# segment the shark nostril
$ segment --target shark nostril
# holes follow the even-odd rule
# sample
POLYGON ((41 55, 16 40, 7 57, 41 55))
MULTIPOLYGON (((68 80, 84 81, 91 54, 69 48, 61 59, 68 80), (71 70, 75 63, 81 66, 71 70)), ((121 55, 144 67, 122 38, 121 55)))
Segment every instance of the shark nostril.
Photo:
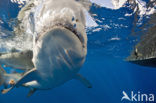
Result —
POLYGON ((77 22, 80 20, 76 19, 76 23, 77 22))

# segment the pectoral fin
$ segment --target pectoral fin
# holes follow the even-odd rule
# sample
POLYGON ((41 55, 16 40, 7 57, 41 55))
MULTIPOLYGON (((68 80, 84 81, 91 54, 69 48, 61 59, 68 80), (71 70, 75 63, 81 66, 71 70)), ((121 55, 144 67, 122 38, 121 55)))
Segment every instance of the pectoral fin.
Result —
POLYGON ((0 92, 3 94, 5 94, 14 88, 12 87, 11 87, 7 89, 4 89, 0 92))
POLYGON ((28 97, 32 96, 36 91, 36 89, 34 87, 32 90, 31 88, 27 96, 28 97))
POLYGON ((78 73, 75 77, 75 79, 77 79, 78 80, 88 88, 92 88, 92 86, 90 82, 85 78, 81 75, 79 74, 78 73))
POLYGON ((33 68, 34 66, 32 62, 33 52, 30 50, 24 50, 26 51, 16 52, 11 52, 3 54, 0 54, 0 63, 3 64, 8 65, 6 66, 10 67, 23 70, 25 71, 29 68, 33 68))
POLYGON ((17 82, 16 84, 11 87, 7 89, 4 89, 0 92, 3 94, 7 93, 8 92, 14 88, 14 87, 18 87, 25 83, 35 80, 35 79, 37 75, 36 69, 35 68, 25 73, 22 78, 18 81, 17 82))
POLYGON ((17 86, 17 87, 22 85, 23 84, 31 81, 36 80, 36 78, 38 74, 37 75, 37 70, 35 68, 25 73, 21 79, 14 85, 17 86))

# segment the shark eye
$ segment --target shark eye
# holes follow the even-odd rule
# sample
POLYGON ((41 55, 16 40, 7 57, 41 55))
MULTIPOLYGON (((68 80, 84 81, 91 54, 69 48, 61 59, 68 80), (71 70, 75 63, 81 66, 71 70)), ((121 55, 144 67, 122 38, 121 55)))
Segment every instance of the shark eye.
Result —
POLYGON ((32 51, 28 51, 27 54, 26 54, 28 58, 32 58, 33 56, 33 52, 32 51))
POLYGON ((29 50, 27 51, 21 52, 20 54, 25 56, 26 57, 31 59, 33 56, 33 52, 29 50))

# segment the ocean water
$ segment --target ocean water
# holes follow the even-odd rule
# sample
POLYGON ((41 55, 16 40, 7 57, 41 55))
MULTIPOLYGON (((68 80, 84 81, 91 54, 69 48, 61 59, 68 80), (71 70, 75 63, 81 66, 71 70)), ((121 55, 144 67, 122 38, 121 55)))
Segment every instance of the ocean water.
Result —
MULTIPOLYGON (((87 56, 86 61, 81 70, 80 69, 80 74, 87 78, 92 84, 93 88, 87 88, 78 81, 76 80, 72 80, 68 82, 63 85, 52 90, 44 91, 38 91, 32 96, 28 98, 26 96, 29 90, 29 89, 21 87, 13 89, 12 91, 4 95, 0 94, 0 103, 130 103, 127 100, 121 101, 122 96, 123 96, 122 92, 125 91, 129 96, 132 91, 136 93, 156 94, 156 88, 155 90, 156 85, 155 81, 156 81, 156 68, 145 67, 129 63, 125 61, 126 57, 130 55, 130 51, 134 48, 133 47, 137 42, 137 37, 131 35, 133 26, 132 23, 134 19, 134 15, 130 16, 125 16, 126 13, 131 13, 134 12, 126 8, 121 8, 118 10, 112 10, 105 8, 101 8, 97 10, 93 7, 93 11, 99 16, 95 18, 102 21, 101 22, 97 22, 99 26, 95 28, 91 28, 87 31, 88 35, 88 52, 87 56), (102 28, 99 32, 97 28, 102 28)), ((8 23, 8 19, 9 20, 16 17, 19 10, 20 10, 17 5, 10 2, 6 2, 4 0, 0 0, 0 18, 4 23, 0 25, 7 30, 12 30, 8 23), (8 3, 10 3, 6 6, 4 6, 8 3)))

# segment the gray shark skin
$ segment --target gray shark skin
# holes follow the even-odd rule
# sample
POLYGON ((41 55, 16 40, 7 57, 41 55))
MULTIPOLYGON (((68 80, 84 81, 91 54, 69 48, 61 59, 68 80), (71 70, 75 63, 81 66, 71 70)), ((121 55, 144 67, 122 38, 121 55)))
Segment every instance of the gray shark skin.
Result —
POLYGON ((0 55, 0 64, 4 64, 9 67, 15 68, 16 69, 20 69, 25 71, 30 69, 34 68, 34 66, 32 62, 32 59, 33 55, 32 51, 28 50, 20 52, 16 52, 4 53, 0 55))
POLYGON ((3 95, 4 94, 16 87, 23 86, 31 89, 27 96, 31 96, 36 90, 45 90, 52 89, 61 85, 72 79, 78 80, 82 83, 87 87, 90 88, 92 87, 89 81, 85 79, 82 75, 78 74, 79 70, 84 64, 87 52, 87 37, 85 29, 85 21, 84 8, 83 4, 78 1, 72 0, 42 0, 37 2, 33 1, 28 3, 20 12, 18 17, 21 23, 17 29, 15 30, 19 33, 21 29, 20 28, 22 24, 22 31, 33 36, 33 51, 32 49, 33 54, 32 59, 26 60, 33 63, 34 67, 28 71, 10 88, 2 90, 3 95))

